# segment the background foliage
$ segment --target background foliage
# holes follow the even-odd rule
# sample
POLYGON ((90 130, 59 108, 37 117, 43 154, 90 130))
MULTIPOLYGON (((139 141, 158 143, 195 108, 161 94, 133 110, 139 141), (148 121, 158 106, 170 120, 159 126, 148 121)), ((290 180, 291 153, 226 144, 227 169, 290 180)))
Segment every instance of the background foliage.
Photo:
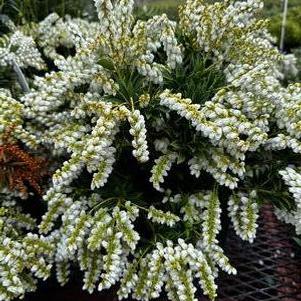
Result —
POLYGON ((17 24, 28 22, 37 22, 42 20, 52 12, 57 12, 61 16, 68 14, 74 17, 78 17, 91 12, 95 10, 92 9, 93 2, 90 0, 0 0, 0 13, 7 15, 17 24))
MULTIPOLYGON (((286 50, 290 50, 297 47, 301 47, 301 2, 297 0, 293 0, 289 2, 286 31, 285 42, 285 46, 286 50)), ((266 2, 265 16, 271 18, 270 25, 270 30, 273 36, 277 37, 279 42, 282 20, 282 7, 280 2, 276 1, 270 1, 270 0, 266 2)))

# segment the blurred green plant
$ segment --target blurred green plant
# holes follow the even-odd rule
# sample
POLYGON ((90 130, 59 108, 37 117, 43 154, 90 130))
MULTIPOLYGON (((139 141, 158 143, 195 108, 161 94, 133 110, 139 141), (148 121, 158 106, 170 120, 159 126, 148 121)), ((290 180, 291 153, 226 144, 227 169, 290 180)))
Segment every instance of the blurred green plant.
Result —
POLYGON ((160 15, 164 13, 166 13, 170 19, 175 20, 179 19, 178 18, 178 7, 182 2, 183 4, 183 0, 167 0, 163 1, 158 0, 154 1, 151 1, 140 6, 136 7, 136 15, 141 19, 147 19, 155 15, 160 15))
MULTIPOLYGON (((283 2, 282 0, 264 0, 264 3, 265 7, 263 11, 264 16, 268 17, 272 17, 276 15, 282 14, 283 2)), ((299 6, 300 6, 300 0, 289 0, 288 5, 289 10, 292 8, 299 6)))
POLYGON ((36 22, 40 21, 53 12, 57 13, 61 16, 68 14, 74 17, 78 17, 83 15, 83 12, 87 12, 89 8, 93 4, 93 0, 0 0, 0 14, 6 15, 10 17, 16 24, 22 24, 28 22, 36 22))
MULTIPOLYGON (((301 47, 301 5, 293 7, 290 7, 288 13, 288 17, 286 25, 285 41, 285 48, 286 50, 290 50, 294 48, 301 47)), ((279 41, 279 39, 281 30, 282 19, 282 15, 280 12, 271 18, 270 26, 270 30, 273 36, 277 37, 279 41)))

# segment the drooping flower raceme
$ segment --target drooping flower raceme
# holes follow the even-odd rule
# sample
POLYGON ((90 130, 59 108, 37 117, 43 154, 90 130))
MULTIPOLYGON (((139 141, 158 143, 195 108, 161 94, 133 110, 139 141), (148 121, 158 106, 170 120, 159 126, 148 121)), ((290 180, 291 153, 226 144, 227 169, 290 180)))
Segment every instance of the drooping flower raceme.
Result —
POLYGON ((290 211, 282 209, 276 209, 276 213, 279 218, 287 223, 292 224, 295 228, 297 234, 300 235, 301 233, 301 218, 300 220, 301 212, 300 194, 301 192, 301 177, 300 170, 295 168, 287 167, 286 169, 279 172, 285 183, 289 187, 288 190, 292 195, 294 200, 295 210, 290 211))

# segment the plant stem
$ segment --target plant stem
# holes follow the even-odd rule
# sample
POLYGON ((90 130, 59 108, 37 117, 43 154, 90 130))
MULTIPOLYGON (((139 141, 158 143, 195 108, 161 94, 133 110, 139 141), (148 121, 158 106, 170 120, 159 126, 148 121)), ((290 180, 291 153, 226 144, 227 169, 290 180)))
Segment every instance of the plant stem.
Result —
POLYGON ((15 60, 12 60, 13 69, 17 76, 17 79, 24 93, 26 93, 30 92, 30 89, 25 77, 21 69, 17 63, 16 64, 15 60))

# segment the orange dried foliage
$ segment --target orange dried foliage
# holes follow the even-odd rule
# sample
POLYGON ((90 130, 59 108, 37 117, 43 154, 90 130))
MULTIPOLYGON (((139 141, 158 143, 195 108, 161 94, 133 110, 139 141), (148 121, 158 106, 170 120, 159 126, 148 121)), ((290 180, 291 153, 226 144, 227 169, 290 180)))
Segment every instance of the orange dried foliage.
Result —
POLYGON ((19 145, 12 143, 5 143, 2 145, 0 145, 0 183, 8 186, 10 190, 16 190, 20 192, 25 198, 28 194, 28 186, 30 186, 37 194, 42 195, 42 190, 40 184, 42 180, 45 175, 45 159, 38 158, 31 155, 25 151, 21 149, 19 145))

